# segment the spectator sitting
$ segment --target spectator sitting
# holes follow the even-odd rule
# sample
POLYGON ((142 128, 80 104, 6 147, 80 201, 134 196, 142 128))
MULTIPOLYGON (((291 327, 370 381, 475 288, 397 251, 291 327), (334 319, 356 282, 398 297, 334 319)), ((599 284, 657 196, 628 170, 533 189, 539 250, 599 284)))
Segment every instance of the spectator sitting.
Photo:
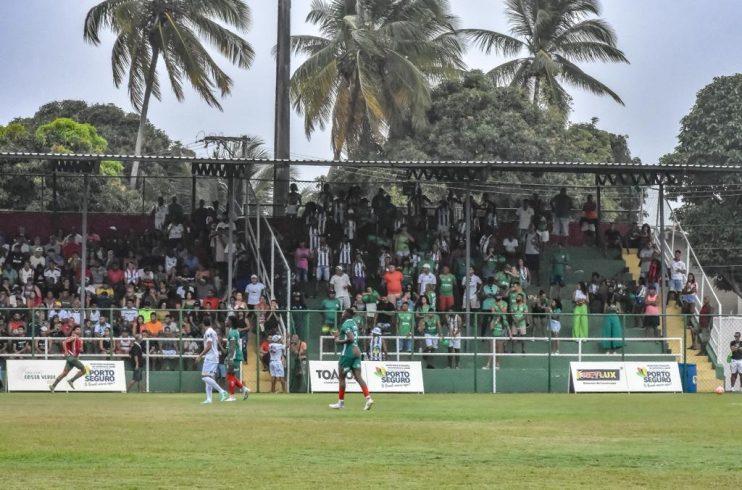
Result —
POLYGON ((623 246, 623 240, 620 231, 616 227, 615 222, 611 222, 609 229, 606 230, 604 234, 604 255, 609 258, 608 251, 613 250, 618 251, 614 258, 620 259, 623 246))

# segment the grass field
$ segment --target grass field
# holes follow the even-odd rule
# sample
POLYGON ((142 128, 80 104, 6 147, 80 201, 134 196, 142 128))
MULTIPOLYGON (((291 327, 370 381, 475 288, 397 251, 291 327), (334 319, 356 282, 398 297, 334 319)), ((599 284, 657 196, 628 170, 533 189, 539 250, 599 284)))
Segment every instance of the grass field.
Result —
POLYGON ((327 395, 255 395, 247 401, 200 406, 201 395, 59 394, 0 394, 0 480, 2 488, 305 488, 449 488, 461 487, 662 488, 740 487, 742 443, 739 427, 742 395, 449 395, 377 396, 373 411, 363 413, 360 395, 349 395, 345 410, 336 413, 326 407, 335 397, 327 395))

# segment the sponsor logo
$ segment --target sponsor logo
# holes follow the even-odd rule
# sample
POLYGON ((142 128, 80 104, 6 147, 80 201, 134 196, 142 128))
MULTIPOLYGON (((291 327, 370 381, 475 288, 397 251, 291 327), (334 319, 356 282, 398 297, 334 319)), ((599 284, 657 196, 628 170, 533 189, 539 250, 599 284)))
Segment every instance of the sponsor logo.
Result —
MULTIPOLYGON (((328 381, 338 380, 339 376, 338 371, 334 369, 333 370, 323 369, 316 369, 315 372, 318 378, 328 381)), ((351 371, 346 374, 346 379, 353 379, 353 375, 351 371)))
POLYGON ((394 366, 377 366, 375 369, 374 375, 380 379, 383 386, 402 385, 407 385, 411 383, 411 375, 408 369, 404 368, 394 368, 394 366))
POLYGON ((386 376, 387 372, 386 368, 382 366, 378 366, 375 370, 375 376, 380 377, 378 378, 383 378, 386 376))
POLYGON ((619 381, 621 377, 619 369, 578 369, 576 372, 576 380, 612 381, 619 381))
POLYGON ((656 369, 656 368, 640 366, 636 371, 636 375, 642 378, 645 386, 668 386, 672 384, 672 377, 670 371, 662 368, 656 369))

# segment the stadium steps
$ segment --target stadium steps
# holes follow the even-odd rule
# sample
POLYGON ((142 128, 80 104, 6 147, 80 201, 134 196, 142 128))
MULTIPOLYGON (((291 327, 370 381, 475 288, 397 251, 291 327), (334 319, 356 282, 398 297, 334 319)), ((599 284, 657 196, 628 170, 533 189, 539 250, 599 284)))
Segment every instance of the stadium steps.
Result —
POLYGON ((255 335, 248 335, 247 350, 247 362, 242 364, 242 379, 244 384, 253 392, 257 392, 261 393, 270 392, 270 385, 271 381, 270 374, 263 370, 258 357, 257 338, 255 335))
MULTIPOLYGON (((689 348, 689 343, 686 343, 686 351, 685 355, 688 363, 696 364, 697 368, 697 388, 699 392, 712 392, 718 383, 716 370, 714 368, 708 357, 704 355, 699 355, 697 351, 689 348)), ((689 341, 690 339, 685 337, 686 334, 684 322, 680 316, 681 310, 673 305, 668 305, 667 310, 667 333, 668 337, 682 337, 689 341)), ((633 278, 638 279, 640 273, 639 262, 636 256, 636 250, 631 250, 628 254, 624 252, 624 260, 628 267, 633 278)), ((678 344, 674 342, 670 343, 671 352, 681 358, 683 357, 678 344)))

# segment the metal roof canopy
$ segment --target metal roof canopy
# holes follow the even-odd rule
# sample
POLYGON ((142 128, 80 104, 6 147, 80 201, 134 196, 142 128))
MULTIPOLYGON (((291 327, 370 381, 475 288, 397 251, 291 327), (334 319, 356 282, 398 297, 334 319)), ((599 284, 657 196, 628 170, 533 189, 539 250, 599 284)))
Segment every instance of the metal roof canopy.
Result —
POLYGON ((0 152, 0 164, 24 160, 49 160, 58 172, 87 173, 97 172, 97 164, 107 159, 124 162, 190 163, 193 176, 210 176, 244 178, 252 165, 264 165, 287 164, 298 166, 329 166, 349 169, 376 168, 390 168, 406 171, 408 178, 432 180, 470 182, 486 180, 492 173, 505 171, 524 172, 591 174, 596 175, 596 185, 642 185, 677 184, 685 175, 700 174, 733 174, 742 173, 742 164, 729 165, 705 164, 648 165, 639 163, 530 161, 501 161, 479 160, 457 161, 397 161, 383 160, 373 161, 351 160, 346 161, 258 159, 238 158, 199 158, 175 156, 155 156, 35 153, 19 152, 0 152))

